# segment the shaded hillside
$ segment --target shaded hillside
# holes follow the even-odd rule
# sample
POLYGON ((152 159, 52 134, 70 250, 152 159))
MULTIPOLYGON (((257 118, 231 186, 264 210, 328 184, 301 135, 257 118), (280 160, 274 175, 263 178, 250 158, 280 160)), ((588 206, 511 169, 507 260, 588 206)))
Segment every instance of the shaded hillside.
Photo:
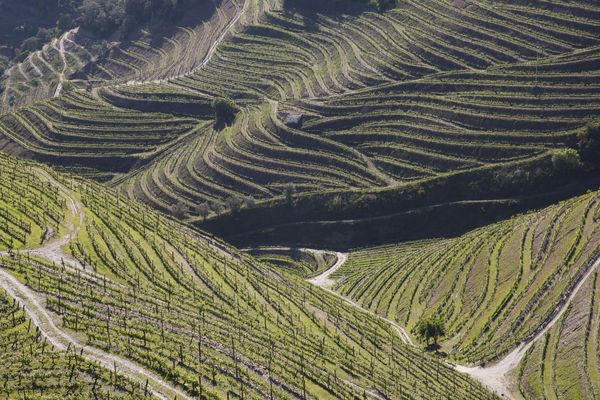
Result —
MULTIPOLYGON (((60 109, 59 114, 45 112, 43 118, 26 108, 0 118, 4 151, 68 166, 110 182, 131 197, 200 225, 213 227, 229 238, 257 233, 290 240, 288 233, 278 231, 261 232, 280 226, 370 218, 416 209, 392 206, 390 198, 401 204, 427 195, 402 199, 400 194, 432 188, 436 190, 422 205, 441 205, 440 193, 450 193, 457 202, 491 201, 492 214, 509 215, 516 210, 510 203, 530 194, 541 196, 563 190, 567 196, 576 193, 561 187, 570 171, 551 171, 541 187, 537 178, 550 170, 547 160, 566 155, 565 149, 575 147, 579 130, 599 114, 599 8, 584 0, 536 6, 525 2, 450 2, 438 0, 427 4, 409 1, 384 11, 351 6, 318 12, 268 3, 222 3, 216 14, 221 22, 211 26, 208 42, 196 41, 203 48, 187 52, 197 60, 189 65, 183 56, 168 59, 194 67, 185 74, 172 73, 142 84, 144 79, 73 93, 30 108, 60 109), (110 114, 155 119, 148 114, 174 114, 161 138, 148 132, 139 138, 136 131, 124 132, 120 122, 113 123, 117 134, 103 133, 102 143, 110 142, 109 152, 100 151, 95 132, 111 127, 110 114), (232 98, 240 111, 232 125, 224 128, 202 121, 211 118, 210 102, 217 97, 232 98), (483 192, 496 181, 509 181, 515 190, 497 190, 497 198, 483 192), (103 117, 78 111, 83 108, 100 108, 103 117), (290 198, 298 199, 298 210, 290 212, 286 205, 290 198), (459 181, 462 192, 454 195, 448 183, 459 181), (371 215, 353 215, 353 210, 371 208, 371 215), (300 124, 290 124, 287 117, 300 115, 300 124), (262 214, 274 208, 273 218, 265 219, 262 214), (88 149, 82 159, 76 154, 82 148, 88 149)), ((115 69, 101 80, 133 75, 149 76, 131 54, 114 64, 115 69)), ((344 236, 328 242, 335 245, 356 244, 343 229, 330 231, 327 237, 344 236)), ((537 203, 521 203, 518 209, 544 204, 557 198, 552 196, 537 203)), ((146 43, 141 46, 152 52, 163 48, 146 43)), ((479 221, 469 221, 468 229, 488 218, 484 212, 479 221)))

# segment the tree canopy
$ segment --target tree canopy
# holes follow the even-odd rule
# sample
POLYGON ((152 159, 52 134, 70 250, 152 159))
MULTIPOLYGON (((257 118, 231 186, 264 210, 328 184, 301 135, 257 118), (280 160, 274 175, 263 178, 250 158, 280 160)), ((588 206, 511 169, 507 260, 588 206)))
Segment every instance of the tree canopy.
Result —
POLYGON ((235 103, 231 99, 223 97, 218 97, 213 100, 211 104, 215 117, 218 122, 231 123, 235 117, 237 110, 235 103))
POLYGON ((594 121, 587 124, 577 135, 578 143, 578 151, 582 162, 589 166, 597 167, 600 163, 600 121, 594 121))
POLYGON ((433 340, 433 343, 437 345, 437 340, 441 337, 443 337, 446 333, 444 324, 440 317, 430 317, 422 320, 417 324, 416 329, 417 335, 420 339, 425 341, 429 345, 431 340, 433 340))

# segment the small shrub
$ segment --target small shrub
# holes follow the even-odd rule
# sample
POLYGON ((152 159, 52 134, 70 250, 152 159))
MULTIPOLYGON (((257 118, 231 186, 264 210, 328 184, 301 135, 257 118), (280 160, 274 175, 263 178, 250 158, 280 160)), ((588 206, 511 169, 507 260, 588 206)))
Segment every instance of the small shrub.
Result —
POLYGON ((244 201, 245 207, 249 208, 253 208, 256 206, 256 202, 254 198, 252 196, 248 196, 244 198, 244 201))
POLYGON ((240 198, 236 196, 232 196, 228 198, 227 197, 226 202, 227 206, 231 212, 233 214, 237 214, 240 210, 243 204, 243 200, 240 198))
POLYGON ((188 211, 187 207, 181 202, 178 202, 171 207, 171 212, 176 218, 180 219, 185 218, 186 215, 188 211))
POLYGON ((291 206, 293 205, 294 200, 294 196, 296 192, 296 188, 294 184, 290 183, 283 186, 283 193, 287 204, 291 206))
POLYGON ((210 210, 210 209, 209 205, 205 202, 205 203, 200 204, 196 207, 196 211, 198 215, 202 217, 203 220, 205 220, 209 214, 210 210))

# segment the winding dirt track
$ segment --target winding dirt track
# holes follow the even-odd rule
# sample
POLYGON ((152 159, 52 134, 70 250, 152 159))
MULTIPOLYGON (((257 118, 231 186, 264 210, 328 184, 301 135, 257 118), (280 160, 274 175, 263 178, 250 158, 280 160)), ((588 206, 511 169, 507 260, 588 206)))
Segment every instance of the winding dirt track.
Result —
MULTIPOLYGON (((527 338, 523 342, 500 361, 492 365, 484 367, 475 367, 453 364, 454 368, 458 371, 467 374, 501 396, 513 400, 519 399, 512 393, 514 384, 511 374, 518 366, 529 348, 557 323, 584 284, 596 269, 600 269, 600 258, 598 258, 580 279, 571 292, 559 305, 553 317, 549 320, 544 321, 531 337, 527 338)), ((378 317, 392 325, 398 332, 403 341, 411 346, 415 346, 405 329, 393 321, 378 315, 332 290, 330 288, 335 283, 329 277, 348 260, 348 253, 335 252, 339 260, 329 269, 321 274, 310 279, 309 282, 326 290, 343 299, 349 304, 378 317)))
POLYGON ((414 346, 410 336, 404 328, 395 322, 366 309, 359 304, 353 301, 331 289, 330 289, 336 281, 331 280, 330 276, 346 262, 348 258, 348 253, 323 251, 322 250, 306 249, 315 252, 333 253, 337 255, 338 259, 332 267, 320 274, 310 279, 309 282, 331 293, 345 301, 347 303, 369 314, 385 321, 394 327, 397 331, 400 337, 404 343, 409 345, 414 346))
POLYGON ((513 393, 514 382, 511 382, 511 374, 521 361, 530 347, 558 322, 577 294, 594 271, 600 267, 600 258, 598 258, 581 278, 575 286, 568 297, 559 305, 554 315, 550 320, 544 321, 533 336, 527 339, 501 360, 493 365, 485 367, 470 367, 459 365, 454 366, 457 370, 468 374, 499 394, 507 398, 515 400, 519 399, 513 393))
MULTIPOLYGON (((52 317, 43 305, 43 297, 30 289, 7 271, 0 268, 0 286, 21 303, 32 320, 46 338, 58 349, 65 350, 69 345, 83 349, 83 356, 90 361, 98 363, 109 369, 115 368, 129 378, 142 382, 148 381, 148 386, 155 396, 165 399, 179 398, 193 400, 186 393, 166 382, 158 376, 126 359, 89 346, 83 345, 75 338, 57 326, 52 317)), ((561 317, 586 281, 600 265, 599 257, 581 277, 568 296, 563 300, 552 318, 546 321, 537 329, 532 337, 528 338, 499 362, 487 367, 473 367, 454 364, 456 370, 467 374, 497 393, 507 398, 517 400, 512 391, 511 373, 517 367, 529 348, 549 330, 561 317)), ((88 273, 80 262, 65 254, 63 249, 77 234, 84 218, 82 205, 72 192, 46 172, 40 169, 40 177, 58 187, 68 201, 68 209, 71 216, 66 225, 68 232, 61 237, 49 241, 41 246, 29 249, 21 250, 35 256, 44 258, 53 262, 88 273), (79 224, 74 224, 73 218, 79 219, 79 224)), ((348 257, 348 253, 309 249, 302 250, 319 253, 336 254, 337 260, 332 267, 309 280, 313 285, 318 286, 338 297, 348 304, 385 321, 394 327, 403 341, 408 345, 415 346, 406 330, 400 325, 369 310, 331 289, 335 281, 329 277, 346 263, 348 257)), ((8 252, 0 252, 0 256, 7 256, 8 252)))
POLYGON ((58 41, 57 49, 61 57, 63 64, 62 70, 59 74, 59 81, 54 93, 53 97, 57 97, 61 94, 63 87, 63 82, 65 79, 65 73, 68 67, 68 62, 66 58, 65 45, 64 47, 65 42, 71 34, 76 33, 80 28, 75 28, 65 33, 58 41))
MULTIPOLYGON (((192 400, 195 399, 148 370, 128 360, 96 348, 81 344, 78 339, 59 327, 44 306, 44 297, 35 292, 22 283, 9 272, 0 267, 0 286, 21 304, 33 322, 52 345, 60 350, 66 350, 70 345, 83 350, 82 356, 92 362, 97 363, 111 370, 116 369, 120 373, 142 384, 148 383, 149 390, 157 397, 163 399, 181 399, 192 400)), ((58 182, 43 170, 39 170, 41 176, 59 189, 68 200, 68 206, 71 217, 80 219, 79 226, 68 221, 67 226, 68 233, 39 247, 21 250, 35 256, 44 258, 58 264, 62 263, 68 268, 75 268, 81 271, 85 270, 84 266, 76 260, 65 254, 62 249, 77 233, 84 217, 81 204, 68 188, 58 182)), ((6 252, 0 252, 0 257, 10 255, 6 252)))

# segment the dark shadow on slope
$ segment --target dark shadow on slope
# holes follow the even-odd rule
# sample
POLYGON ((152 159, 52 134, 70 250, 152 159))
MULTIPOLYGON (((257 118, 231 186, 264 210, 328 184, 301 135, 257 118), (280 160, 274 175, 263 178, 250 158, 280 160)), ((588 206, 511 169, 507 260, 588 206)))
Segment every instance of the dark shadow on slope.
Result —
POLYGON ((283 5, 283 12, 285 16, 297 15, 301 17, 304 31, 313 32, 319 31, 319 26, 318 19, 320 15, 325 15, 331 18, 352 18, 369 11, 374 12, 381 12, 386 10, 395 6, 397 0, 351 0, 347 1, 339 0, 335 0, 331 1, 327 0, 284 0, 283 5))
POLYGON ((511 170, 518 170, 517 166, 506 166, 504 171, 498 168, 487 168, 477 171, 469 171, 441 178, 435 178, 422 183, 372 192, 323 193, 296 198, 293 206, 278 200, 264 203, 253 209, 245 209, 236 215, 222 215, 197 225, 240 247, 251 247, 279 245, 336 249, 344 249, 439 237, 454 237, 476 228, 528 211, 545 207, 561 200, 576 196, 600 187, 600 173, 585 173, 576 178, 545 173, 549 160, 544 158, 518 166, 524 171, 542 171, 541 175, 529 182, 531 172, 503 184, 500 177, 511 170), (333 209, 329 207, 332 202, 343 205, 340 209, 333 209))

